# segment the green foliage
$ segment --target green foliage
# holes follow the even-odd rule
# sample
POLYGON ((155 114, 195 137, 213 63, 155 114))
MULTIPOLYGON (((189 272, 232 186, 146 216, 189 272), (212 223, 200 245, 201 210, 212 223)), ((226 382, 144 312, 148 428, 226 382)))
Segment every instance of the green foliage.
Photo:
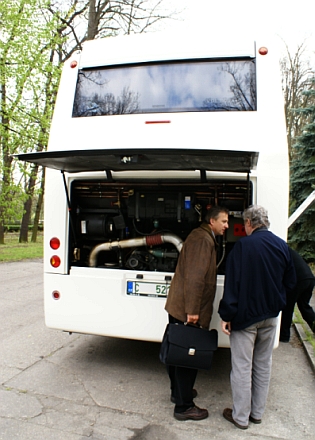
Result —
POLYGON ((0 185, 1 190, 0 193, 0 205, 2 208, 0 211, 0 222, 3 224, 10 223, 21 217, 23 213, 23 203, 26 198, 26 196, 21 187, 11 182, 10 185, 0 185))
MULTIPOLYGON (((291 167, 291 180, 290 209, 292 214, 315 188, 315 77, 313 80, 313 88, 303 93, 309 97, 309 103, 307 107, 298 109, 295 111, 302 113, 306 116, 308 121, 303 130, 302 135, 297 138, 297 142, 293 147, 293 159, 291 167)), ((309 262, 315 262, 315 206, 312 204, 292 226, 289 231, 289 243, 309 262)))
POLYGON ((23 204, 29 196, 26 190, 33 169, 30 165, 19 163, 13 159, 12 155, 18 152, 41 151, 46 149, 53 106, 60 75, 60 66, 54 62, 53 54, 64 39, 58 32, 58 24, 55 17, 42 14, 50 3, 46 0, 9 0, 0 3, 0 22, 1 26, 0 43, 0 159, 1 192, 0 201, 0 226, 23 216, 23 204))
POLYGON ((4 239, 4 224, 22 217, 21 230, 24 224, 28 224, 32 207, 32 201, 37 192, 39 167, 15 161, 12 155, 25 152, 43 151, 47 149, 49 131, 63 62, 82 46, 83 42, 89 39, 121 33, 141 32, 166 16, 160 15, 162 0, 113 0, 64 0, 60 1, 42 0, 0 0, 0 180, 0 244, 4 239))

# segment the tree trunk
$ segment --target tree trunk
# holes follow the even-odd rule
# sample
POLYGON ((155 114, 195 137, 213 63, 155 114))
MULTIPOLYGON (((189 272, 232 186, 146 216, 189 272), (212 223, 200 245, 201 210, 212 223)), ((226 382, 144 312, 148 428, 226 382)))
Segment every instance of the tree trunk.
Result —
POLYGON ((24 204, 24 213, 22 219, 20 230, 19 241, 19 243, 27 243, 28 241, 28 229, 30 214, 31 209, 32 205, 32 198, 29 196, 27 200, 24 204))
POLYGON ((40 215, 42 208, 44 196, 45 180, 45 168, 43 168, 43 170, 41 180, 41 187, 36 207, 35 216, 33 226, 31 241, 32 243, 36 243, 38 230, 40 215))
POLYGON ((3 226, 2 222, 0 222, 0 245, 3 244, 4 244, 4 224, 3 226))
POLYGON ((90 0, 89 3, 89 12, 88 23, 87 36, 87 40, 92 40, 94 39, 97 32, 98 24, 98 23, 96 19, 96 0, 90 0))
POLYGON ((21 224, 20 234, 19 239, 19 243, 27 243, 28 241, 28 228, 30 221, 32 205, 36 181, 37 177, 38 167, 36 164, 32 170, 31 175, 29 179, 27 191, 26 192, 28 197, 25 203, 24 204, 24 212, 21 224))
MULTIPOLYGON (((9 143, 9 120, 6 111, 6 86, 4 77, 1 73, 0 84, 0 121, 1 125, 0 142, 0 152, 2 149, 2 175, 0 205, 0 244, 4 244, 4 229, 7 207, 12 203, 12 193, 10 190, 10 186, 12 179, 12 162, 13 158, 10 154, 9 143)), ((0 60, 0 64, 2 64, 3 60, 0 60)))

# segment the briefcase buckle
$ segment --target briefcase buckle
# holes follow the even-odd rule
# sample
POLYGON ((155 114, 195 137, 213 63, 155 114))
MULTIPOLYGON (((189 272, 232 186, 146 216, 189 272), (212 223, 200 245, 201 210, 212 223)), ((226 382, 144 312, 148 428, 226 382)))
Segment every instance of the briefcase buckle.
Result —
POLYGON ((197 351, 193 348, 189 348, 188 353, 188 355, 193 356, 195 355, 195 351, 197 351))

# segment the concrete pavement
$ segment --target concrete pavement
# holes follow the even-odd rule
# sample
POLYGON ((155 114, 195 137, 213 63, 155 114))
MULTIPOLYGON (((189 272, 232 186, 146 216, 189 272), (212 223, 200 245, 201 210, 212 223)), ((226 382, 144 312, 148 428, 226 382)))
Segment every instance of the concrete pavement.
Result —
POLYGON ((180 422, 174 419, 168 380, 165 368, 158 360, 159 344, 94 336, 64 333, 44 327, 43 300, 42 261, 0 264, 0 440, 177 440, 246 440, 314 440, 315 426, 314 402, 315 398, 315 376, 304 353, 301 343, 294 331, 289 344, 281 344, 274 352, 271 384, 266 411, 261 425, 250 424, 248 431, 241 431, 222 417, 223 409, 231 405, 231 393, 229 380, 230 366, 230 353, 228 349, 219 349, 215 355, 212 370, 198 373, 196 385, 198 392, 196 404, 209 410, 209 418, 198 422, 180 422))

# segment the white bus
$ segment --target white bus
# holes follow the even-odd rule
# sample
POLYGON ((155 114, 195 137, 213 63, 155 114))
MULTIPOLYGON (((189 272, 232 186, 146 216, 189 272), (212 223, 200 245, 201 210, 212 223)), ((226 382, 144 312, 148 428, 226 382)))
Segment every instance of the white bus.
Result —
POLYGON ((198 227, 206 211, 212 205, 218 204, 229 208, 229 228, 225 237, 219 238, 217 290, 213 316, 210 327, 219 329, 219 347, 229 347, 229 339, 220 332, 220 321, 217 311, 223 288, 226 257, 237 240, 244 235, 242 212, 249 204, 258 203, 268 208, 272 232, 286 240, 288 212, 288 156, 284 112, 277 52, 272 43, 250 39, 241 41, 191 37, 172 38, 164 34, 143 34, 102 39, 85 43, 81 52, 76 52, 64 66, 51 128, 48 152, 20 154, 18 158, 47 167, 45 196, 44 271, 45 317, 47 326, 63 331, 160 342, 167 320, 165 301, 183 242, 192 229, 198 227))

